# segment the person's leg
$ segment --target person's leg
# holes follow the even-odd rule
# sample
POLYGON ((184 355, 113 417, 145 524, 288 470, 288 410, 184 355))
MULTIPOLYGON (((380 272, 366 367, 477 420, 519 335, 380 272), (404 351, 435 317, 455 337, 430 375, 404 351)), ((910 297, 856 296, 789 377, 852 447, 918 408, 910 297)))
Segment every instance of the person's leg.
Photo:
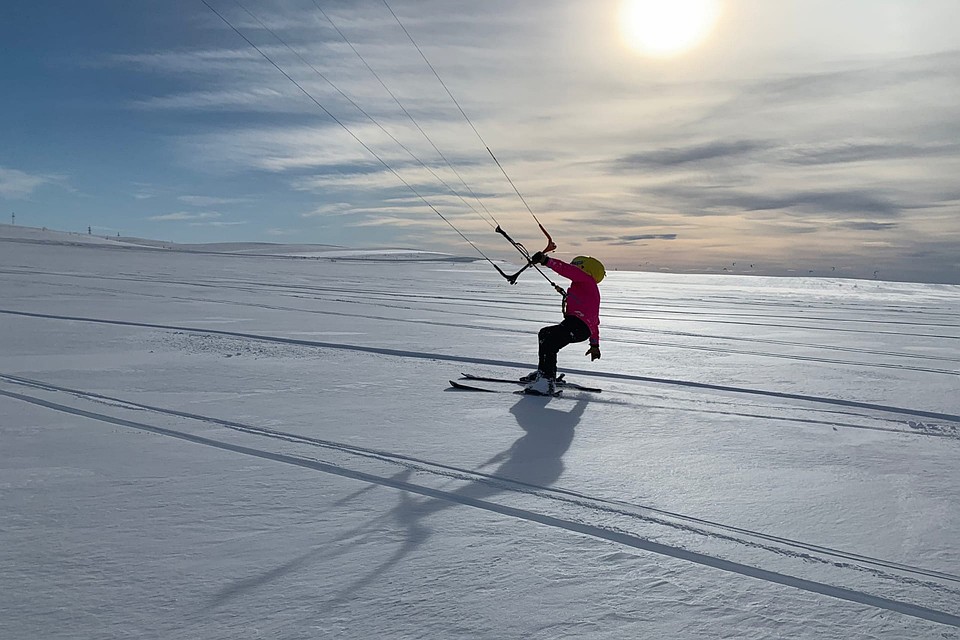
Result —
POLYGON ((582 342, 586 340, 590 337, 590 329, 584 321, 575 316, 566 316, 561 324, 569 331, 569 342, 566 344, 582 342))
POLYGON ((557 377, 557 357, 559 350, 569 344, 586 340, 590 334, 589 327, 581 320, 573 316, 567 316, 560 324, 542 328, 539 333, 539 364, 538 369, 543 375, 552 379, 557 377))
POLYGON ((539 340, 539 357, 538 370, 541 375, 552 379, 556 377, 557 361, 557 355, 560 349, 568 343, 569 332, 560 324, 542 328, 538 334, 539 340))

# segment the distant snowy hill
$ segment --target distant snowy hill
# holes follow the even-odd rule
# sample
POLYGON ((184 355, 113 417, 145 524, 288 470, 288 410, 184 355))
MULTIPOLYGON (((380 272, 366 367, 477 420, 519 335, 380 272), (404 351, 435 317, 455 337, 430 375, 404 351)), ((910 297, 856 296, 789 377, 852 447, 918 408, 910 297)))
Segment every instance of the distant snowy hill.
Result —
POLYGON ((0 224, 0 240, 26 242, 41 244, 108 247, 117 248, 148 248, 169 251, 279 257, 379 261, 417 261, 472 262, 477 258, 405 248, 349 248, 335 245, 315 244, 292 244, 257 242, 236 242, 186 244, 131 237, 109 237, 4 224, 0 224))
POLYGON ((17 225, 0 224, 0 239, 8 241, 19 241, 49 244, 76 245, 122 246, 120 239, 107 238, 90 234, 57 231, 44 228, 36 228, 17 225))

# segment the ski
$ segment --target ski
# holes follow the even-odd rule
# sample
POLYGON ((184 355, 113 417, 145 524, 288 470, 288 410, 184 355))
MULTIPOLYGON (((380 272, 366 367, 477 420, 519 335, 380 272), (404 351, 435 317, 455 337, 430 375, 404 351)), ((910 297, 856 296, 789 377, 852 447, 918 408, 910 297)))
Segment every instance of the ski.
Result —
POLYGON ((475 386, 468 385, 451 380, 450 379, 449 383, 453 389, 461 390, 466 391, 483 392, 492 393, 503 393, 503 391, 493 389, 489 389, 475 386))
MULTIPOLYGON (((526 383, 516 379, 498 378, 479 376, 466 373, 461 373, 461 378, 465 380, 499 383, 506 383, 520 385, 525 385, 526 383)), ((562 388, 566 388, 595 393, 599 393, 603 390, 599 388, 588 387, 563 380, 563 373, 557 378, 556 386, 562 388)))
POLYGON ((527 395, 545 397, 560 397, 562 390, 558 390, 553 394, 543 394, 530 391, 523 389, 515 391, 505 391, 498 389, 490 389, 476 386, 468 385, 450 379, 449 383, 453 389, 463 391, 493 393, 508 393, 514 395, 527 395))

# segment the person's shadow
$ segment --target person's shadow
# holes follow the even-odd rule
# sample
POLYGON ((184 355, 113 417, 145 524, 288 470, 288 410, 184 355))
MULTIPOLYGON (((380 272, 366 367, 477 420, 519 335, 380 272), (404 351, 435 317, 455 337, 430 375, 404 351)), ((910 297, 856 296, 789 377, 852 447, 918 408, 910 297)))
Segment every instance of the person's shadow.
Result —
MULTIPOLYGON (((565 411, 546 407, 551 398, 524 396, 509 410, 525 433, 507 449, 481 464, 476 470, 481 470, 494 464, 499 465, 491 472, 485 472, 487 476, 447 493, 449 498, 416 499, 406 492, 400 493, 400 502, 389 514, 398 525, 406 529, 404 541, 394 554, 364 577, 344 588, 333 601, 346 600, 400 562, 430 537, 431 530, 425 522, 427 518, 452 507, 462 506, 464 500, 482 501, 508 490, 497 480, 504 480, 540 487, 549 487, 561 477, 564 467, 562 459, 572 443, 576 427, 579 423, 587 405, 587 400, 579 400, 570 411, 565 411)), ((400 473, 404 480, 411 474, 409 470, 400 473)))
MULTIPOLYGON (((545 487, 549 486, 561 477, 564 467, 562 459, 572 443, 575 430, 587 405, 587 400, 580 400, 569 412, 547 407, 548 398, 524 396, 509 410, 525 433, 506 450, 493 457, 481 465, 480 469, 500 463, 492 475, 523 483, 545 487)), ((483 497, 480 487, 471 485, 457 492, 476 497, 483 497)))
MULTIPOLYGON (((401 491, 399 504, 389 512, 360 527, 338 537, 339 542, 375 534, 370 529, 379 523, 393 521, 405 531, 402 544, 390 557, 364 576, 345 586, 331 599, 332 603, 349 601, 357 591, 370 584, 400 562, 428 539, 432 532, 426 522, 429 517, 452 507, 465 507, 464 503, 487 500, 509 489, 504 486, 505 481, 540 487, 549 487, 561 477, 564 467, 562 459, 573 441, 575 428, 579 423, 587 405, 587 400, 579 400, 570 411, 547 408, 550 398, 523 396, 509 409, 524 433, 507 449, 484 462, 475 471, 481 471, 493 465, 498 465, 492 472, 483 471, 484 476, 457 489, 445 492, 448 498, 414 498, 412 493, 401 491)), ((235 582, 223 588, 203 610, 208 611, 242 594, 303 568, 320 557, 332 557, 349 551, 352 544, 339 550, 312 549, 274 569, 235 582)), ((413 474, 412 470, 405 469, 391 479, 407 482, 413 474)), ((341 505, 369 490, 365 488, 337 503, 341 505)), ((375 526, 376 531, 382 531, 382 526, 375 526)))

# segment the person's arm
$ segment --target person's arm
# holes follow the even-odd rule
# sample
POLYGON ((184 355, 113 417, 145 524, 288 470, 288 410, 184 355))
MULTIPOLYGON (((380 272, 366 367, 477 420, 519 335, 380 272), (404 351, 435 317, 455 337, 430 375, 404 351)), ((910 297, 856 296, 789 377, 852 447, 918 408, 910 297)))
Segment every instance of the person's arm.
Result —
POLYGON ((585 282, 595 283, 593 276, 587 273, 578 267, 554 258, 547 258, 545 265, 560 275, 574 282, 580 281, 585 282))
POLYGON ((599 325, 591 326, 591 335, 589 339, 589 348, 584 354, 591 357, 591 361, 593 361, 601 358, 601 355, 599 347, 599 325))
POLYGON ((537 252, 531 256, 530 262, 546 266, 560 275, 572 281, 594 282, 593 277, 589 274, 577 267, 546 255, 541 252, 537 252))

